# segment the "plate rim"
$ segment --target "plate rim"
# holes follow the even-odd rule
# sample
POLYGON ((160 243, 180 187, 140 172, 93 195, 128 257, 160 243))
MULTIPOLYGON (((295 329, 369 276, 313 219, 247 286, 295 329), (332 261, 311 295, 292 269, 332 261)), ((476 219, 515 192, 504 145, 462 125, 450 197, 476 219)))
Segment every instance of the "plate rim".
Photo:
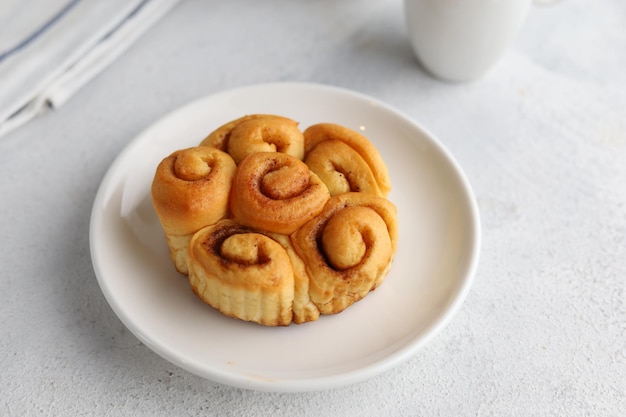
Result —
POLYGON ((271 82, 246 85, 234 88, 217 91, 195 99, 165 113, 153 121, 132 138, 115 157, 107 169, 99 185, 91 211, 89 227, 89 245, 93 269, 100 288, 110 306, 118 318, 130 332, 158 356, 195 375, 220 383, 239 388, 270 392, 300 392, 324 390, 344 386, 369 379, 408 360, 445 328, 456 314, 466 299, 475 279, 481 252, 482 229, 477 201, 469 180, 457 160, 436 136, 415 120, 396 108, 374 97, 342 87, 310 82, 271 82), (102 211, 105 192, 118 171, 118 167, 132 150, 143 143, 147 133, 156 126, 185 112, 205 101, 217 100, 222 96, 242 93, 256 89, 272 89, 270 88, 309 89, 344 95, 374 104, 400 118, 422 134, 447 160, 462 188, 472 228, 472 246, 467 267, 456 295, 443 312, 429 324, 416 340, 415 336, 385 357, 360 368, 328 376, 298 379, 289 379, 277 382, 243 376, 239 373, 228 373, 217 370, 212 371, 204 369, 203 373, 163 346, 157 346, 132 323, 116 301, 106 284, 96 253, 98 243, 94 232, 102 211))

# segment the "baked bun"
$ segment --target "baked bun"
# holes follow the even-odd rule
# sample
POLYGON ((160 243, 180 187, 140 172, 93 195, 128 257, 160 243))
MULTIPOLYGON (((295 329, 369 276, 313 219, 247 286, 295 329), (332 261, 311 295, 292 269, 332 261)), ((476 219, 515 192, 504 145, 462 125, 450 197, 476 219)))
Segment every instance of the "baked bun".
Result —
POLYGON ((274 240, 267 236, 240 225, 233 220, 225 219, 212 226, 202 229, 191 238, 189 256, 189 280, 192 289, 203 301, 228 316, 269 326, 289 325, 292 321, 292 308, 294 297, 294 277, 289 256, 283 247, 274 240))
POLYGON ((200 145, 212 146, 229 153, 238 165, 248 155, 259 152, 276 152, 285 153, 301 160, 304 154, 304 138, 302 133, 298 128, 298 123, 286 117, 271 115, 256 114, 245 116, 225 124, 214 131, 202 141, 200 145))
POLYGON ((391 183, 385 163, 375 147, 366 137, 355 131, 340 125, 328 123, 321 123, 310 126, 304 131, 305 149, 305 163, 319 176, 329 189, 332 195, 348 192, 362 192, 386 197, 391 189, 391 183))
POLYGON ((396 251, 398 234, 397 214, 395 206, 384 198, 364 193, 344 193, 332 197, 320 214, 293 233, 291 240, 297 253, 303 261, 309 278, 309 293, 311 300, 318 308, 322 314, 337 314, 362 298, 381 284, 388 271, 396 251))
POLYGON ((252 114, 225 123, 205 137, 199 146, 174 152, 158 165, 152 185, 152 199, 170 247, 170 255, 178 271, 188 276, 191 288, 200 299, 227 316, 268 326, 284 326, 317 320, 321 314, 338 314, 382 284, 389 270, 397 248, 398 225, 396 207, 386 198, 391 188, 387 169, 376 148, 360 133, 339 125, 326 123, 312 125, 301 133, 296 122, 286 117, 263 114, 252 114))
POLYGON ((243 225, 265 231, 286 234, 290 234, 303 224, 320 213, 330 196, 326 185, 300 160, 287 154, 272 152, 253 153, 245 158, 239 166, 233 181, 230 203, 230 208, 234 219, 243 225))
POLYGON ((213 224, 227 216, 230 191, 236 168, 234 161, 229 155, 213 147, 199 146, 176 151, 167 157, 158 165, 151 187, 153 205, 163 227, 170 250, 170 255, 179 273, 187 274, 187 252, 189 241, 192 235, 203 227, 213 224))

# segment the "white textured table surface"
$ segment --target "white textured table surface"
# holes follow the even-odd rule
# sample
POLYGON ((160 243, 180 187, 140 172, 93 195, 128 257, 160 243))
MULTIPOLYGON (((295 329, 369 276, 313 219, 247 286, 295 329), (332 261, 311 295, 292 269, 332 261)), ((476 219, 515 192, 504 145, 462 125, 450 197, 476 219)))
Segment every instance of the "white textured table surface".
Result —
POLYGON ((213 2, 185 0, 115 63, 58 111, 50 112, 0 140, 0 148, 0 416, 146 415, 399 416, 624 416, 626 412, 626 70, 626 4, 621 0, 566 0, 551 8, 535 8, 511 50, 488 76, 472 84, 447 85, 425 75, 413 58, 406 35, 401 1, 253 1, 213 2), (305 81, 341 86, 381 99, 417 120, 437 135, 463 167, 476 193, 483 224, 482 256, 475 283, 462 308, 445 330, 409 361, 373 379, 344 388, 299 394, 258 393, 215 384, 175 367, 141 344, 116 317, 99 289, 91 263, 88 241, 89 215, 99 183, 113 159, 133 137, 162 115, 196 98, 229 88, 270 81, 305 81))

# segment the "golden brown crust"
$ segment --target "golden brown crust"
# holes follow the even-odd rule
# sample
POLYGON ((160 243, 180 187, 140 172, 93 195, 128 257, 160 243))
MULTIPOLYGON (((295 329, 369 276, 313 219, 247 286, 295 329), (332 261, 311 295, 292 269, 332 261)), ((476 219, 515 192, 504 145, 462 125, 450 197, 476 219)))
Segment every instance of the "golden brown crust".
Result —
POLYGON ((239 166, 234 180, 231 194, 230 207, 234 219, 243 225, 270 232, 289 234, 319 213, 330 196, 325 185, 309 169, 302 161, 286 154, 275 153, 257 153, 249 155, 239 166))
POLYGON ((216 129, 203 139, 199 146, 209 146, 217 148, 222 151, 227 152, 228 147, 228 143, 232 129, 241 122, 261 117, 269 116, 271 115, 257 114, 253 114, 251 115, 247 115, 237 119, 227 122, 216 129))
POLYGON ((372 195, 360 193, 346 193, 331 197, 322 213, 295 232, 291 237, 294 248, 305 264, 310 282, 309 293, 312 301, 319 309, 322 314, 336 314, 362 298, 381 284, 388 271, 397 247, 397 218, 395 206, 386 199, 372 195))
POLYGON ((200 145, 212 146, 229 153, 238 165, 247 155, 258 152, 279 152, 288 154, 302 160, 304 153, 304 138, 302 133, 298 128, 298 123, 286 117, 262 114, 254 114, 245 116, 225 124, 214 131, 202 141, 200 145))
POLYGON ((320 123, 300 132, 296 121, 280 116, 264 114, 251 114, 224 124, 207 136, 198 147, 179 150, 164 158, 157 168, 151 189, 153 203, 166 235, 171 257, 178 271, 189 276, 190 287, 203 301, 228 316, 269 326, 280 326, 317 320, 321 314, 336 314, 362 298, 381 284, 389 270, 397 247, 397 216, 395 206, 384 198, 391 188, 386 167, 375 147, 363 135, 339 125, 320 123))
POLYGON ((308 153, 304 161, 309 167, 327 186, 332 196, 347 192, 360 192, 383 196, 377 181, 367 163, 358 153, 342 141, 332 139, 321 142, 308 153))
POLYGON ((355 131, 340 125, 328 123, 320 123, 309 127, 303 132, 305 143, 305 161, 310 167, 327 185, 333 195, 345 192, 366 192, 386 197, 392 188, 387 168, 378 151, 375 147, 366 137, 355 131))
POLYGON ((242 226, 233 220, 225 219, 196 233, 191 240, 189 250, 189 281, 194 292, 205 302, 228 316, 269 326, 281 326, 291 324, 293 315, 292 308, 294 298, 294 276, 289 257, 284 248, 277 242, 269 237, 242 226))
POLYGON ((168 239, 171 255, 179 272, 186 273, 185 258, 186 245, 192 234, 203 227, 214 223, 227 216, 229 195, 236 168, 235 163, 229 155, 214 148, 202 146, 178 150, 162 160, 158 166, 151 187, 153 205, 168 239))

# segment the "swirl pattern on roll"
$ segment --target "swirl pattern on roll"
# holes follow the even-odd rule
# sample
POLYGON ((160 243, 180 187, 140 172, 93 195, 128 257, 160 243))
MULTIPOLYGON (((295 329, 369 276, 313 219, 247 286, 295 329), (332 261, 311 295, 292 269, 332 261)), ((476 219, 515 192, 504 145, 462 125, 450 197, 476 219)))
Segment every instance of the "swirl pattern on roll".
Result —
POLYGON ((290 234, 303 224, 320 213, 330 196, 327 187, 302 161, 286 154, 273 152, 262 152, 252 154, 245 158, 239 166, 233 182, 230 204, 230 208, 234 219, 246 226, 275 233, 290 234))
POLYGON ((190 236, 203 227, 213 224, 227 216, 230 191, 236 168, 235 163, 229 155, 215 148, 203 146, 199 146, 176 151, 164 158, 158 166, 151 187, 151 194, 154 207, 166 235, 170 249, 170 253, 178 271, 182 273, 187 273, 185 257, 190 236))
POLYGON ((295 250, 302 259, 306 267, 310 283, 309 293, 312 301, 319 309, 322 314, 336 314, 362 298, 382 283, 388 271, 396 250, 398 231, 396 207, 387 200, 374 195, 361 193, 345 193, 331 197, 323 212, 296 231, 291 237, 295 250))
POLYGON ((245 116, 225 124, 214 131, 202 141, 200 145, 213 146, 229 153, 238 165, 248 155, 258 152, 281 152, 302 160, 304 153, 304 138, 302 133, 298 128, 298 123, 288 118, 280 116, 259 114, 245 116))
POLYGON ((191 287, 198 297, 225 315, 269 326, 281 326, 318 320, 321 314, 336 314, 363 298, 383 282, 396 252, 398 231, 396 207, 386 198, 391 186, 386 166, 374 145, 360 133, 339 125, 328 123, 314 124, 301 133, 297 122, 285 117, 266 114, 252 114, 225 123, 206 136, 199 146, 176 151, 162 160, 156 170, 151 191, 154 206, 166 236, 171 258, 178 271, 188 276, 191 287))
POLYGON ((386 197, 391 189, 391 184, 386 166, 376 148, 366 137, 355 131, 340 125, 328 123, 320 123, 309 127, 303 132, 305 143, 305 163, 322 179, 329 189, 332 195, 348 192, 362 192, 386 197))
POLYGON ((294 293, 295 288, 293 271, 288 254, 279 243, 267 236, 240 225, 233 220, 225 219, 196 233, 190 241, 189 281, 193 291, 205 302, 226 315, 248 321, 252 321, 269 326, 289 325, 292 321, 294 293))

